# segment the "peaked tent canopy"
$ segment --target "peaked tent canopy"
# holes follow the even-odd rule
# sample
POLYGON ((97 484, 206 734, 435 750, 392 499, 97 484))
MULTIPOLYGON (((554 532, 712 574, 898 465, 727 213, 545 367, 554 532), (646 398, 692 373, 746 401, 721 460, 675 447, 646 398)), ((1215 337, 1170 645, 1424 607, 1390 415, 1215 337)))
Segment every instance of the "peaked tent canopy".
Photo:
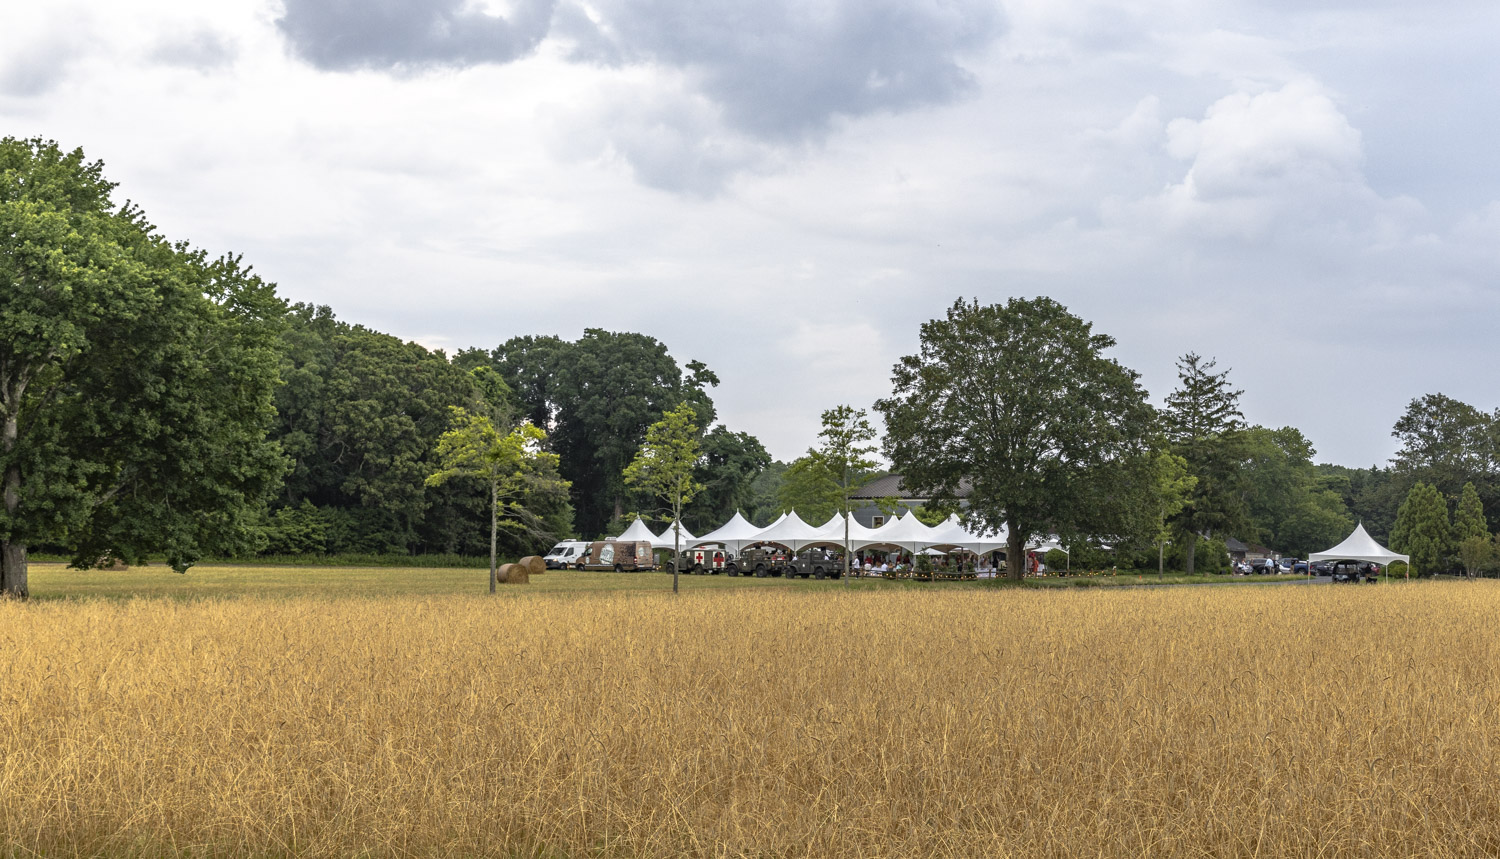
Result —
POLYGON ((637 517, 624 532, 615 539, 623 541, 644 541, 654 543, 657 538, 647 527, 643 519, 637 517))
POLYGON ((795 552, 809 545, 822 542, 819 530, 808 524, 792 511, 772 525, 754 535, 747 543, 772 543, 783 546, 795 552))
MULTIPOLYGON (((845 540, 845 520, 843 514, 836 514, 826 523, 817 529, 821 538, 820 542, 842 548, 845 540)), ((848 539, 851 547, 856 547, 862 542, 872 538, 874 530, 863 525, 851 517, 848 523, 848 539)))
POLYGON ((963 527, 957 514, 952 514, 946 521, 932 529, 933 545, 938 547, 961 548, 983 555, 993 551, 1008 548, 1007 531, 1003 526, 994 536, 985 536, 974 533, 963 527))
MULTIPOLYGON (((675 549, 678 545, 678 537, 674 536, 672 525, 668 525, 661 535, 652 539, 653 549, 675 549)), ((693 545, 696 539, 687 528, 677 523, 680 527, 680 548, 686 549, 693 545)))
POLYGON ((1366 531, 1361 522, 1349 537, 1334 547, 1323 552, 1309 554, 1309 562, 1321 560, 1341 560, 1362 561, 1386 565, 1397 560, 1410 564, 1410 556, 1394 552, 1376 542, 1366 531))
POLYGON ((934 530, 920 521, 914 514, 908 512, 903 516, 891 519, 879 528, 867 535, 866 539, 851 547, 857 549, 886 545, 895 546, 914 553, 923 549, 937 544, 942 541, 935 538, 934 530))
POLYGON ((723 526, 692 541, 694 545, 717 544, 723 545, 725 549, 737 554, 744 545, 755 541, 756 535, 765 530, 752 524, 737 511, 733 517, 723 526))

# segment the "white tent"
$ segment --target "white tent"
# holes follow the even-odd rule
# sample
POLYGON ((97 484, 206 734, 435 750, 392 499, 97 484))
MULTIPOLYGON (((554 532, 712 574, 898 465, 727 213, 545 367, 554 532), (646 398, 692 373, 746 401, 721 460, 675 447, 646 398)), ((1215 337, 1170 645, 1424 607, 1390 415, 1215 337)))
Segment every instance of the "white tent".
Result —
POLYGON ((1361 522, 1349 537, 1339 544, 1330 549, 1309 555, 1309 562, 1323 560, 1340 560, 1361 561, 1386 565, 1397 560, 1410 564, 1410 556, 1394 552, 1376 542, 1366 531, 1361 522))
POLYGON ((762 543, 773 543, 783 546, 795 552, 809 545, 823 541, 820 537, 819 530, 809 525, 798 516, 795 511, 791 511, 769 527, 753 535, 745 544, 762 543))
MULTIPOLYGON (((816 530, 822 538, 822 542, 842 548, 844 544, 846 532, 845 527, 845 519, 843 514, 836 514, 826 523, 816 530)), ((851 516, 848 521, 847 537, 851 548, 857 546, 876 531, 865 526, 851 516)))
POLYGON ((656 535, 648 529, 643 519, 637 517, 630 525, 617 539, 623 541, 643 541, 655 543, 656 535))
POLYGON ((730 551, 738 554, 744 545, 755 541, 756 535, 765 530, 751 524, 737 510, 733 517, 721 527, 692 541, 694 545, 718 544, 730 551))
POLYGON ((684 526, 680 527, 680 545, 677 541, 679 537, 674 536, 672 524, 668 526, 660 536, 652 538, 653 548, 658 550, 665 549, 672 549, 679 545, 682 549, 686 549, 692 545, 696 539, 684 526))
POLYGON ((875 546, 892 545, 914 553, 941 542, 934 538, 934 530, 920 521, 913 513, 892 519, 879 528, 868 534, 866 539, 851 547, 857 550, 875 546))
POLYGON ((981 555, 997 550, 1004 550, 1007 546, 1007 530, 1002 526, 998 533, 992 536, 986 536, 975 534, 962 526, 957 514, 953 514, 943 523, 933 529, 934 546, 966 549, 981 555))

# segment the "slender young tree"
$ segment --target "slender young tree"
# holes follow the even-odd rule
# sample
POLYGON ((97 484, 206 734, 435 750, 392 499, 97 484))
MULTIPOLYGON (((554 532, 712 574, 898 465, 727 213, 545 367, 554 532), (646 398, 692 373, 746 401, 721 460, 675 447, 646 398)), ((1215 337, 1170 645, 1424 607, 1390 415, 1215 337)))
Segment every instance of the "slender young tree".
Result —
POLYGON ((527 509, 527 502, 545 494, 555 499, 567 497, 568 483, 557 476, 558 456, 541 449, 547 435, 539 428, 527 422, 503 435, 488 416, 473 414, 459 407, 452 407, 453 427, 439 438, 436 450, 439 469, 426 479, 426 485, 436 486, 457 478, 470 478, 480 480, 488 490, 490 513, 490 566, 489 593, 496 593, 498 535, 501 529, 540 537, 551 536, 541 518, 527 509))
POLYGON ((1175 532, 1169 521, 1182 510, 1198 480, 1188 472, 1187 463, 1182 457, 1163 450, 1156 453, 1153 458, 1153 472, 1157 497, 1157 511, 1154 540, 1158 549, 1159 577, 1164 577, 1164 548, 1175 532))
POLYGON ((673 592, 677 594, 680 563, 682 510, 704 487, 693 478, 701 456, 697 415, 692 403, 685 401, 663 414, 662 419, 647 427, 645 441, 623 474, 625 485, 638 488, 668 502, 673 516, 674 547, 673 560, 673 592))
POLYGON ((844 578, 846 585, 850 577, 850 554, 849 538, 850 500, 852 493, 868 482, 871 471, 877 464, 870 456, 877 450, 872 442, 877 436, 863 409, 857 410, 847 405, 839 405, 822 413, 821 445, 808 453, 823 465, 824 470, 838 481, 840 504, 844 519, 844 578))

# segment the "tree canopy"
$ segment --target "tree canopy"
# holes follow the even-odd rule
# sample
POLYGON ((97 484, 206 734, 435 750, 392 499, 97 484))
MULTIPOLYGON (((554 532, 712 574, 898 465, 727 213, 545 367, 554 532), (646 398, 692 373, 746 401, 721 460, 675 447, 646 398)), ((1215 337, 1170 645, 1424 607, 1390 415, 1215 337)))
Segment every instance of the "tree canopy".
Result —
POLYGON ((1076 535, 1115 538, 1120 532, 1140 528, 1141 493, 1149 484, 1148 437, 1155 419, 1136 374, 1103 354, 1116 342, 1047 297, 1029 300, 1013 298, 1003 305, 956 302, 943 318, 922 324, 919 354, 903 357, 893 370, 893 395, 875 404, 886 420, 885 452, 909 492, 931 498, 935 504, 957 507, 961 484, 968 487, 965 523, 992 533, 1009 528, 1009 575, 1020 578, 1025 540, 1049 529, 1076 535))
POLYGON ((274 416, 272 393, 277 380, 277 330, 284 307, 273 289, 231 256, 211 260, 203 252, 161 237, 134 205, 115 205, 101 162, 87 162, 81 150, 63 151, 51 141, 0 139, 0 378, 0 470, 4 476, 4 506, 0 513, 0 579, 7 594, 28 595, 27 547, 42 544, 65 549, 77 565, 90 565, 109 555, 131 560, 147 551, 163 553, 175 568, 184 570, 205 553, 229 554, 252 547, 257 510, 276 488, 286 463, 265 433, 274 416))

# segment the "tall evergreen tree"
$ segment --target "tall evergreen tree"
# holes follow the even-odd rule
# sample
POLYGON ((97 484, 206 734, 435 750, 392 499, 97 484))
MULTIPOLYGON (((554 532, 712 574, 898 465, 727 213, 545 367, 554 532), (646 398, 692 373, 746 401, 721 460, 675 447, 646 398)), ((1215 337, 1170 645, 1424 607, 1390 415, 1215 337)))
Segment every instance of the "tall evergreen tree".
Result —
POLYGON ((1187 574, 1194 573, 1197 542, 1201 536, 1223 535, 1246 522, 1248 511, 1245 501, 1241 434, 1245 426, 1239 406, 1241 391, 1233 388, 1228 380, 1228 370, 1214 373, 1215 362, 1190 352, 1178 361, 1179 386, 1166 399, 1166 408, 1161 414, 1163 430, 1175 454, 1182 457, 1197 480, 1181 509, 1171 520, 1183 542, 1183 559, 1187 574))
POLYGON ((1490 538, 1490 532, 1478 492, 1473 483, 1465 483, 1460 495, 1453 522, 1454 539, 1460 542, 1471 537, 1490 538))
POLYGON ((1450 551, 1452 532, 1446 505, 1436 487, 1419 481, 1412 489, 1399 509, 1391 537, 1392 548, 1411 557, 1411 565, 1418 574, 1437 572, 1450 551))

